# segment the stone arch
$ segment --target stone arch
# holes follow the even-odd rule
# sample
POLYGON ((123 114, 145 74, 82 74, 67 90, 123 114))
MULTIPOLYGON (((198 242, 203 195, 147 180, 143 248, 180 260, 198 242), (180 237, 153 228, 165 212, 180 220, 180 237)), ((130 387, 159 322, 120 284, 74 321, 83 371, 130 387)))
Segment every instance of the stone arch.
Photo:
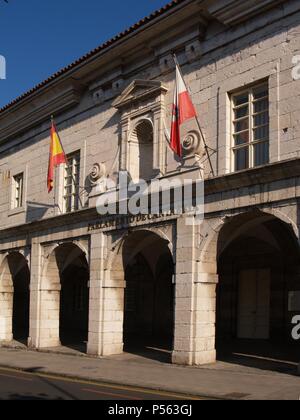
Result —
POLYGON ((129 138, 130 138, 134 135, 136 135, 135 132, 136 131, 138 126, 144 123, 147 123, 152 126, 153 130, 154 128, 154 127, 152 119, 148 117, 144 116, 140 116, 138 119, 134 120, 134 124, 131 130, 130 129, 129 138))
MULTIPOLYGON (((265 208, 232 215, 215 224, 211 239, 203 250, 208 253, 214 261, 210 267, 218 273, 216 325, 217 349, 221 357, 246 351, 261 358, 265 354, 271 354, 275 342, 281 343, 278 349, 278 355, 286 343, 291 347, 291 333, 289 303, 289 291, 299 290, 300 247, 297 227, 293 221, 279 209, 265 208), (247 340, 251 340, 251 349, 246 350, 247 340)), ((283 360, 291 356, 283 353, 279 357, 283 360)), ((273 359, 277 357, 274 352, 273 359)))
POLYGON ((122 248, 123 260, 123 267, 126 282, 124 320, 124 344, 126 349, 134 352, 136 348, 145 349, 150 346, 171 351, 173 347, 174 331, 174 286, 173 282, 174 268, 174 260, 169 247, 169 241, 164 234, 142 229, 133 231, 127 238, 122 248))
MULTIPOLYGON (((162 247, 167 247, 172 257, 172 261, 174 262, 174 257, 169 247, 170 243, 169 239, 163 232, 158 229, 136 229, 128 234, 123 244, 122 249, 122 262, 125 267, 130 260, 131 260, 144 249, 157 244, 162 247), (137 241, 130 239, 134 237, 138 239, 137 241)), ((159 250, 153 249, 153 253, 157 256, 156 253, 159 254, 159 250)))
POLYGON ((211 223, 207 220, 206 227, 207 231, 204 233, 202 242, 200 245, 200 255, 199 259, 200 263, 200 272, 206 273, 217 274, 217 261, 220 254, 226 247, 231 242, 243 232, 251 227, 267 220, 276 219, 282 221, 285 225, 290 227, 299 242, 299 230, 296 224, 291 219, 278 209, 271 208, 267 208, 262 210, 257 209, 252 211, 236 214, 218 219, 211 223), (219 234, 228 227, 232 231, 230 234, 230 238, 223 239, 219 234), (234 220, 238 222, 236 226, 234 220))
MULTIPOLYGON (((125 242, 128 237, 129 233, 127 230, 123 235, 114 242, 111 248, 106 261, 104 270, 106 274, 105 279, 109 274, 109 279, 112 280, 114 279, 114 272, 123 272, 123 260, 122 249, 125 242)), ((144 227, 140 228, 136 228, 131 232, 143 232, 155 235, 165 242, 168 246, 170 252, 175 265, 175 260, 174 249, 172 241, 168 234, 158 227, 150 228, 145 229, 144 227)), ((141 248, 142 244, 139 244, 139 248, 141 248)), ((119 276, 116 277, 119 278, 119 276)))
POLYGON ((158 227, 155 227, 146 229, 148 231, 153 233, 158 236, 164 241, 167 243, 169 249, 173 259, 174 265, 176 262, 174 253, 174 249, 172 237, 170 237, 172 233, 172 229, 170 229, 167 233, 163 231, 164 230, 158 227))
POLYGON ((61 345, 62 309, 62 300, 65 295, 63 288, 65 283, 64 278, 67 272, 73 267, 73 274, 70 279, 77 282, 81 272, 86 271, 87 275, 86 286, 88 289, 89 265, 87 257, 87 251, 80 241, 66 241, 50 247, 46 255, 44 266, 42 271, 42 275, 40 295, 40 323, 39 348, 50 347, 56 347, 61 345))
MULTIPOLYGON (((170 241, 166 233, 161 230, 153 229, 134 229, 131 231, 127 231, 119 238, 114 242, 110 255, 105 265, 105 283, 103 302, 105 319, 118 319, 118 325, 115 325, 114 343, 106 342, 103 347, 103 354, 117 354, 123 351, 123 332, 124 315, 126 311, 125 291, 126 285, 126 270, 130 263, 135 264, 137 259, 145 268, 149 276, 155 277, 157 273, 161 274, 163 270, 161 266, 164 262, 161 258, 163 254, 171 257, 167 260, 171 267, 172 275, 174 274, 174 257, 171 252, 170 241), (159 264, 159 270, 156 269, 159 264)), ((173 287, 171 275, 170 280, 171 288, 173 287)))
POLYGON ((27 345, 27 341, 29 334, 29 300, 30 272, 28 262, 22 252, 18 251, 12 251, 5 254, 1 257, 0 274, 0 341, 12 341, 14 338, 23 340, 27 345))
POLYGON ((272 207, 273 208, 264 208, 262 212, 267 213, 274 216, 275 217, 288 225, 290 225, 293 231, 296 238, 300 241, 299 227, 297 225, 292 219, 280 210, 276 208, 272 207))
POLYGON ((148 181, 153 177, 154 163, 154 127, 151 119, 143 117, 137 120, 129 136, 129 170, 131 177, 134 182, 137 182, 141 179, 148 181))
POLYGON ((48 267, 52 262, 53 264, 53 257, 55 256, 55 252, 59 247, 63 245, 67 245, 74 246, 72 251, 68 257, 68 261, 65 262, 65 266, 69 263, 79 255, 82 254, 86 256, 87 262, 88 260, 88 251, 85 246, 80 242, 82 241, 64 241, 66 242, 56 243, 52 245, 46 250, 45 251, 44 262, 42 272, 42 283, 47 277, 47 273, 48 267))

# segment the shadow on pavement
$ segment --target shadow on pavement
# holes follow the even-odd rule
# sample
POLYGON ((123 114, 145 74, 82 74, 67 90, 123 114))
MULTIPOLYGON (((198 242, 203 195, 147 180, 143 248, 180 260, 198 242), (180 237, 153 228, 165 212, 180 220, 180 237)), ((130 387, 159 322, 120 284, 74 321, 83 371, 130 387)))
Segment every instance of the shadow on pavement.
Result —
POLYGON ((251 368, 287 374, 294 376, 298 376, 299 352, 299 345, 287 345, 285 346, 279 343, 273 343, 269 341, 242 340, 238 340, 224 343, 220 346, 220 341, 218 347, 223 349, 222 351, 218 351, 217 360, 224 362, 251 368))

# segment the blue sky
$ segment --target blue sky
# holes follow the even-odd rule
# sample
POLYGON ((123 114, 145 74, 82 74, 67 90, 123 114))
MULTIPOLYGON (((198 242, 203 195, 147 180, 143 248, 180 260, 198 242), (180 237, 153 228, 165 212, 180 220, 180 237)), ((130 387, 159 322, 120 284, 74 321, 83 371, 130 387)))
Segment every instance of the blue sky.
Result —
POLYGON ((100 44, 167 3, 168 0, 32 0, 8 0, 8 4, 0 0, 0 55, 5 57, 7 64, 7 80, 0 80, 0 107, 6 104, 58 70, 100 44))

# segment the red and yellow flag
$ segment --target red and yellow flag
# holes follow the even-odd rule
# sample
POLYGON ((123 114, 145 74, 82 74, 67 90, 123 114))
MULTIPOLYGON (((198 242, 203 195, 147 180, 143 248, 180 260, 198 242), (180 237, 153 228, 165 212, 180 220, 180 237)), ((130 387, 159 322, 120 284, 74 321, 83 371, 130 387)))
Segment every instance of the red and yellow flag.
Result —
POLYGON ((54 186, 54 182, 55 168, 60 165, 67 163, 66 156, 63 149, 62 144, 59 137, 54 121, 52 121, 51 132, 50 154, 49 157, 48 178, 47 182, 48 188, 48 194, 52 191, 54 186))

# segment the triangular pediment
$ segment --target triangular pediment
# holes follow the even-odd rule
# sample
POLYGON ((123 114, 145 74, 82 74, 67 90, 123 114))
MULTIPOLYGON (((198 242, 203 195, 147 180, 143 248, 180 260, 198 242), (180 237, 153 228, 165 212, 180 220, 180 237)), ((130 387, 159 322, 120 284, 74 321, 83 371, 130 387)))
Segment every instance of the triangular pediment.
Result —
POLYGON ((169 90, 164 86, 162 82, 158 81, 135 80, 128 86, 118 98, 114 101, 113 106, 119 109, 120 108, 126 107, 131 104, 148 98, 152 96, 152 97, 156 97, 169 90))

